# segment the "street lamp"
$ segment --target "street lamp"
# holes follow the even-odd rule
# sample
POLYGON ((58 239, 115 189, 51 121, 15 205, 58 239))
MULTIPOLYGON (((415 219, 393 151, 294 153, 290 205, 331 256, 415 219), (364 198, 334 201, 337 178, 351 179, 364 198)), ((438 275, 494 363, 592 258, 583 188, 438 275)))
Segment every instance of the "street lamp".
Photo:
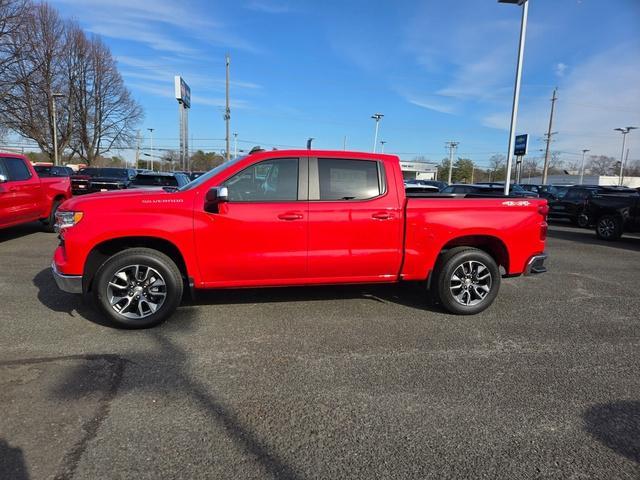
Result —
POLYGON ((580 173, 580 182, 579 182, 582 186, 583 182, 584 173, 585 161, 585 154, 591 150, 588 149, 583 149, 582 152, 582 159, 580 173))
POLYGON ((307 150, 311 150, 312 141, 316 138, 313 137, 309 137, 311 138, 308 138, 307 143, 307 150))
POLYGON ((621 157, 620 164, 619 181, 619 185, 622 186, 623 179, 624 161, 624 155, 626 135, 632 130, 637 129, 637 127, 629 126, 625 128, 616 128, 613 130, 622 132, 623 137, 621 157))
POLYGON ((153 142, 153 134, 154 128, 147 128, 147 129, 150 133, 151 153, 150 158, 151 156, 150 167, 152 168, 150 168, 153 172, 153 155, 154 151, 153 142))
POLYGON ((375 131, 373 147, 373 153, 376 153, 377 141, 379 127, 379 123, 380 121, 384 116, 384 115, 380 113, 376 113, 371 116, 371 118, 375 120, 375 131))
POLYGON ((383 140, 381 142, 380 140, 381 148, 381 153, 384 153, 384 145, 388 142, 383 140))
POLYGON ((57 126, 56 103, 56 98, 61 98, 65 95, 61 93, 52 93, 52 118, 53 132, 54 154, 54 165, 59 165, 58 153, 57 130, 57 126))
POLYGON ((512 163, 513 159, 513 153, 515 138, 515 133, 517 117, 522 71, 522 65, 525 42, 528 10, 528 0, 498 0, 498 3, 516 4, 522 6, 522 14, 516 74, 514 89, 513 101, 511 119, 509 138, 507 167, 504 191, 505 196, 509 194, 512 163))
POLYGON ((238 133, 233 133, 234 139, 234 159, 237 158, 238 149, 237 148, 237 141, 238 133))

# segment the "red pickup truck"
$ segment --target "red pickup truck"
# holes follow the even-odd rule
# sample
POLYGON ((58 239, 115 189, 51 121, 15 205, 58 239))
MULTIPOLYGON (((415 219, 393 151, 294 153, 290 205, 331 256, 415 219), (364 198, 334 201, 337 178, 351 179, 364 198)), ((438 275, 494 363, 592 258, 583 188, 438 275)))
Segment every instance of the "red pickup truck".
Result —
POLYGON ((449 194, 405 194, 398 156, 338 151, 295 150, 260 152, 222 164, 182 188, 151 192, 138 190, 93 194, 65 201, 57 215, 61 242, 54 255, 52 270, 60 289, 72 293, 91 293, 98 308, 117 325, 131 328, 152 326, 166 319, 179 305, 185 288, 198 289, 329 284, 388 283, 403 281, 424 281, 446 310, 459 314, 474 314, 487 308, 497 295, 502 276, 544 272, 547 200, 503 197, 493 198, 471 198, 449 194))
POLYGON ((25 156, 17 154, 0 152, 0 229, 23 223, 39 220, 43 222, 46 230, 53 232, 54 228, 56 210, 63 201, 71 197, 71 185, 68 177, 39 177, 31 164, 25 156))

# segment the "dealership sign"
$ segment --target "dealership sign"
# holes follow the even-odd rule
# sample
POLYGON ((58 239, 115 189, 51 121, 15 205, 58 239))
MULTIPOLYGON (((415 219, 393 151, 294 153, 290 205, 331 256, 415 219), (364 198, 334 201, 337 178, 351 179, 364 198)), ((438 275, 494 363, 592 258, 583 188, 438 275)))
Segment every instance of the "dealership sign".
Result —
POLYGON ((524 156, 527 154, 528 138, 528 134, 523 134, 515 136, 514 153, 515 156, 524 156))
POLYGON ((175 76, 175 96, 179 103, 183 104, 185 108, 190 108, 190 87, 186 83, 181 76, 175 76))

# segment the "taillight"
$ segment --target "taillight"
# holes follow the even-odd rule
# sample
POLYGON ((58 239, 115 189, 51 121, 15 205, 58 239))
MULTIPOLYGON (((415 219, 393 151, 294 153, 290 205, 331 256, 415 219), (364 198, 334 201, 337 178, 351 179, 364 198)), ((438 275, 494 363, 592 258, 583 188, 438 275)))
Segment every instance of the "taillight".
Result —
POLYGON ((541 223, 540 228, 540 239, 541 241, 545 241, 546 239, 548 227, 548 225, 546 221, 545 221, 541 223))
POLYGON ((548 203, 545 201, 544 203, 539 205, 538 208, 538 213, 544 217, 546 221, 546 219, 549 211, 548 203))

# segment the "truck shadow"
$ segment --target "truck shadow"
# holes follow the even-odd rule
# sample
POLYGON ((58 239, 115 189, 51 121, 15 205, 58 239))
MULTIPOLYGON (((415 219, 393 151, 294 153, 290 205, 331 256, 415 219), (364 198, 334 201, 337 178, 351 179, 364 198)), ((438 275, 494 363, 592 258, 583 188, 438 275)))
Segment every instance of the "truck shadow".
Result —
MULTIPOLYGON (((383 304, 395 304, 410 308, 440 313, 446 312, 429 297, 423 284, 411 284, 322 286, 239 289, 201 290, 197 291, 195 300, 186 296, 176 315, 191 307, 211 305, 226 305, 256 303, 269 303, 319 301, 330 301, 352 299, 362 299, 383 304)), ((39 272, 33 279, 33 283, 38 289, 37 297, 41 304, 53 311, 63 313, 72 317, 79 316, 96 324, 113 328, 112 324, 105 320, 93 307, 90 299, 84 296, 68 294, 60 291, 56 285, 49 268, 39 272)))
MULTIPOLYGON (((272 478, 293 480, 301 478, 295 470, 281 458, 269 444, 267 439, 261 439, 249 426, 242 416, 242 412, 237 412, 212 391, 210 387, 195 378, 188 370, 189 354, 169 339, 167 334, 174 328, 168 323, 154 329, 137 332, 142 336, 155 340, 158 348, 150 353, 133 353, 122 356, 108 355, 83 355, 89 360, 96 358, 105 358, 114 364, 114 374, 103 403, 103 408, 98 409, 97 417, 89 421, 88 434, 71 447, 64 460, 62 466, 66 478, 71 478, 90 440, 94 438, 104 419, 110 415, 110 403, 119 395, 131 392, 152 392, 161 398, 169 392, 181 392, 193 400, 200 410, 204 412, 210 424, 206 427, 219 432, 224 432, 239 449, 245 458, 257 463, 262 471, 272 478)), ((105 387, 86 380, 93 375, 90 367, 86 365, 78 365, 68 369, 63 380, 49 393, 56 399, 64 401, 83 398, 93 389, 104 389, 105 387)), ((193 321, 188 315, 180 320, 180 329, 191 328, 193 321)), ((179 462, 181 458, 177 457, 173 461, 179 462)))
POLYGON ((610 242, 598 239, 593 229, 587 229, 566 227, 561 229, 555 228, 548 228, 547 236, 551 238, 579 242, 584 244, 595 245, 605 247, 634 251, 640 251, 640 238, 626 234, 622 238, 617 241, 610 242))
POLYGON ((583 413, 584 429, 593 437, 617 453, 640 464, 640 401, 619 401, 610 403, 593 405, 583 413))
POLYGON ((0 478, 3 478, 15 480, 28 480, 29 478, 28 472, 23 452, 19 447, 13 447, 4 439, 0 437, 0 478))
POLYGON ((0 243, 16 239, 37 233, 43 233, 43 225, 39 222, 30 222, 32 223, 23 224, 8 228, 0 230, 0 243))

